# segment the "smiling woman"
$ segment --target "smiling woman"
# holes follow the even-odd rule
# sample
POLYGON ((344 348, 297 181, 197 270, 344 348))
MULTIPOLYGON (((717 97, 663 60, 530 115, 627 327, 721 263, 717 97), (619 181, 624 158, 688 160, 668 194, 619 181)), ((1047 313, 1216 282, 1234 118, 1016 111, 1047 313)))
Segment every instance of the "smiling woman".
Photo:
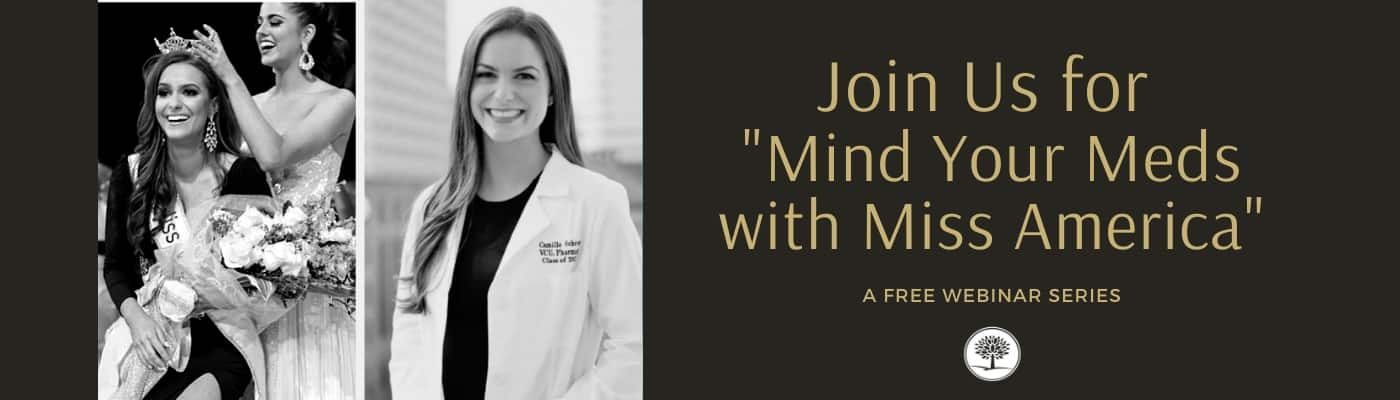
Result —
MULTIPOLYGON (((544 73, 545 64, 544 57, 534 42, 523 34, 508 31, 493 35, 482 44, 476 68, 472 73, 471 110, 473 116, 489 139, 487 146, 514 142, 538 129, 545 117, 547 109, 553 102, 549 92, 551 82, 548 75, 544 73)), ((486 196, 497 199, 502 196, 486 196)))
MULTIPOLYGON (((170 398, 349 399, 357 393, 355 324, 344 292, 317 292, 251 308, 225 307, 191 323, 193 342, 180 342, 179 330, 149 328, 148 320, 164 321, 164 314, 145 309, 179 290, 149 284, 152 271, 238 274, 202 256, 221 254, 208 232, 211 199, 227 194, 256 194, 269 201, 317 211, 331 200, 354 125, 354 94, 343 86, 352 62, 349 39, 354 37, 354 3, 114 4, 99 4, 101 162, 116 166, 109 186, 120 192, 107 198, 109 210, 107 228, 105 282, 121 318, 109 328, 101 325, 99 384, 102 398, 170 398), (132 88, 124 87, 135 67, 154 50, 163 52, 142 71, 147 97, 140 114, 130 113, 132 88), (159 376, 148 374, 145 367, 171 368, 159 376), (136 156, 124 156, 133 150, 126 137, 137 137, 136 156), (137 286, 150 293, 127 299, 137 286), (146 255, 142 238, 158 247, 146 255), (192 351, 188 364, 181 364, 181 351, 192 351), (159 50, 150 48, 153 33, 158 35, 159 50), (221 40, 214 27, 220 27, 230 40, 221 40), (136 136, 129 133, 137 121, 141 129, 136 136), (115 235, 115 225, 131 233, 115 235), (127 363, 143 369, 118 368, 127 363)), ((326 268, 322 241, 296 248, 312 268, 326 268)), ((196 309, 225 305, 196 289, 196 309)), ((353 226, 350 213, 328 216, 353 226)))
MULTIPOLYGON (((345 54, 347 42, 339 33, 336 15, 328 5, 313 3, 262 3, 255 18, 259 24, 253 35, 261 64, 272 71, 274 85, 265 92, 253 95, 224 51, 224 42, 214 27, 206 25, 196 35, 215 44, 207 48, 195 48, 200 57, 210 61, 217 76, 229 89, 230 107, 237 111, 239 128, 245 135, 248 150, 271 174, 276 201, 313 209, 329 208, 339 188, 337 181, 355 118, 355 95, 340 86, 346 73, 345 54)), ((357 349, 354 318, 337 305, 353 303, 354 295, 313 293, 304 298, 261 335, 268 354, 268 395, 274 399, 350 398, 359 390, 355 370, 357 349)))
POLYGON ((140 113, 137 150, 118 164, 109 186, 104 281, 121 317, 106 332, 98 370, 99 398, 173 399, 178 398, 239 398, 252 383, 256 393, 262 388, 263 356, 256 321, 266 321, 268 315, 243 306, 215 306, 208 299, 229 297, 208 282, 223 282, 223 287, 238 287, 194 261, 206 244, 195 238, 217 194, 264 194, 269 191, 263 174, 252 159, 238 158, 233 146, 238 135, 223 85, 212 79, 210 66, 179 45, 183 41, 173 36, 159 47, 162 53, 146 62, 146 91, 140 113), (176 314, 163 305, 183 303, 191 308, 176 314))
POLYGON ((421 399, 456 398, 640 398, 641 385, 641 242, 629 214, 629 201, 624 186, 584 167, 576 136, 569 70, 558 37, 541 16, 516 8, 505 8, 485 17, 464 46, 457 83, 450 146, 451 157, 446 176, 421 192, 409 211, 398 278, 389 369, 394 398, 421 399))
POLYGON ((216 110, 217 105, 211 103, 204 87, 209 79, 191 64, 175 64, 167 67, 160 77, 156 91, 156 108, 160 115, 159 122, 169 138, 185 138, 195 134, 194 124, 185 124, 193 114, 198 117, 198 122, 206 122, 211 112, 216 110))

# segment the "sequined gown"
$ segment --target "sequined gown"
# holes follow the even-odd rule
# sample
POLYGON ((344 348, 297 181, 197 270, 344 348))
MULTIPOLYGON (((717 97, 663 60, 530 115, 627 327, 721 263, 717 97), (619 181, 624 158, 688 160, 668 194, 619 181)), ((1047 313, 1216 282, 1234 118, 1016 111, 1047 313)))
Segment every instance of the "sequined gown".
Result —
MULTIPOLYGON (((332 298, 312 292, 282 318, 261 334, 266 353, 268 400, 304 399, 337 399, 354 398, 360 379, 356 366, 355 322, 342 308, 330 306, 332 298)), ((312 158, 282 172, 270 175, 275 199, 298 204, 320 201, 335 190, 342 157, 329 146, 312 158)))

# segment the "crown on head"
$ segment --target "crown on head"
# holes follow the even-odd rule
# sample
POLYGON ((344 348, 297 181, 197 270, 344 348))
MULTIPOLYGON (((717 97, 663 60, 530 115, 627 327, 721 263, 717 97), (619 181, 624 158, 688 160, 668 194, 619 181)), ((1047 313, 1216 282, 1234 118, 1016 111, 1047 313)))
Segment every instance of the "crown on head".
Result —
POLYGON ((183 38, 177 35, 174 30, 170 27, 170 35, 163 43, 153 38, 153 40, 162 54, 167 54, 176 51, 189 51, 191 46, 203 41, 200 40, 191 40, 183 38))

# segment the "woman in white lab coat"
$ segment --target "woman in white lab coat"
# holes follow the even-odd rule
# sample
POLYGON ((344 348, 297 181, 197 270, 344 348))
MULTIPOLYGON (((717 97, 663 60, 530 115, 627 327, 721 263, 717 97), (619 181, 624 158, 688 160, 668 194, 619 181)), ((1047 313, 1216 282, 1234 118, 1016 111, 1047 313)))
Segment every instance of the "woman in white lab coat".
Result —
POLYGON ((641 244, 630 217, 626 190, 619 184, 582 167, 575 136, 568 73, 560 43, 543 18, 516 8, 505 8, 490 15, 473 31, 464 51, 457 87, 450 167, 445 177, 422 192, 413 204, 406 230, 393 322, 390 374, 394 399, 486 398, 491 399, 604 399, 641 397, 642 361, 641 244))

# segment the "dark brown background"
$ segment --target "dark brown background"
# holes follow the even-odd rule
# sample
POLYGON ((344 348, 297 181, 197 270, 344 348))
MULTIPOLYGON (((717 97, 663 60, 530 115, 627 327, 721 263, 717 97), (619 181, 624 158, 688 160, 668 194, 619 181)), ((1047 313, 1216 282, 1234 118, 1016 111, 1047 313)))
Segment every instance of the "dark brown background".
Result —
MULTIPOLYGON (((1389 393, 1394 374, 1393 228, 1395 167, 1395 55, 1388 10, 1338 2, 1228 9, 1206 4, 1073 4, 1046 6, 907 4, 864 1, 837 5, 650 2, 646 8, 646 389, 649 398, 866 398, 1040 395, 1075 398, 1262 395, 1354 397, 1389 393), (808 187, 766 184, 761 155, 738 144, 746 126, 796 136, 836 130, 845 139, 888 133, 906 125, 918 133, 962 134, 997 143, 1063 142, 1073 148, 1087 135, 1136 133, 1141 140, 1185 144, 1200 127, 1212 129, 1212 138, 1241 146, 1242 180, 1233 185, 1086 185, 1070 182, 1077 158, 1067 159, 1064 182, 1044 186, 941 184, 930 178, 941 172, 931 152, 912 162, 923 183, 808 187), (768 199, 797 200, 816 190, 849 222, 861 201, 901 202, 930 199, 946 209, 995 211, 996 252, 865 255, 855 233, 842 238, 852 248, 835 254, 733 253, 722 251, 715 213, 763 209, 768 199), (1265 195, 1265 215, 1244 221, 1244 253, 1013 253, 1005 250, 1026 200, 1098 211, 1157 207, 1168 197, 1206 209, 1234 210, 1245 193, 1265 195), (818 115, 830 60, 879 72, 891 56, 904 68, 938 72, 942 96, 938 113, 818 115), (1116 286, 1125 289, 1125 303, 1111 306, 860 306, 856 289, 893 285, 1116 286), (1136 114, 1056 113, 1059 68, 1072 50, 1088 55, 1083 71, 1149 72, 1136 114), (975 115, 959 105, 962 62, 998 59, 1037 73, 1042 110, 975 115), (1027 356, 1009 381, 980 383, 961 366, 960 347, 971 331, 994 323, 1015 332, 1027 356)), ((4 345, 11 398, 76 398, 91 395, 92 161, 96 156, 96 7, 89 1, 26 2, 1 29, 11 39, 4 65, 7 151, 3 161, 7 234, 4 345)))
MULTIPOLYGON (((1110 397, 1180 395, 1334 394, 1365 390, 1362 384, 1391 369, 1381 349, 1392 336, 1375 329, 1392 307, 1374 278, 1394 263, 1374 256, 1390 235, 1365 233, 1390 215, 1389 203, 1360 193, 1391 184, 1391 168, 1370 153, 1395 130, 1381 119, 1394 105, 1378 75, 1395 67, 1375 10, 1348 7, 1246 8, 1167 4, 1132 6, 1119 3, 1028 6, 862 1, 833 5, 783 5, 741 1, 687 8, 649 4, 646 11, 646 386, 652 398, 888 398, 958 394, 1110 397), (1241 252, 1163 250, 1159 240, 1151 251, 1011 251, 1026 203, 1038 201, 1050 231, 1057 212, 1116 212, 1233 213, 1240 217, 1241 252), (768 140, 758 147, 742 146, 744 128, 759 128, 793 143, 834 130, 840 144, 887 145, 901 128, 910 128, 911 183, 768 183, 768 140), (1114 150, 1131 133, 1142 147, 1163 143, 1175 149, 1195 142, 1200 128, 1210 129, 1210 147, 1232 143, 1242 175, 1236 183, 1087 183, 1088 135, 1097 134, 1114 150), (864 251, 863 204, 874 201, 890 216, 899 204, 933 201, 932 212, 991 213, 992 251, 864 251), (809 194, 841 219, 841 251, 726 251, 717 214, 768 211, 767 201, 794 202, 804 211, 809 194), (972 183, 962 165, 958 183, 946 183, 933 135, 970 135, 963 157, 977 144, 1063 144, 1054 184, 972 183), (899 112, 815 112, 828 101, 829 62, 840 60, 844 77, 861 69, 884 79, 889 58, 898 59, 897 73, 929 71, 938 77, 939 111, 906 113, 901 87, 899 112), (874 305, 859 303, 866 287, 1121 287, 1120 304, 874 305), (999 384, 978 381, 963 367, 962 345, 975 330, 990 325, 1006 328, 1018 337, 1024 356, 1015 374, 999 384), (1114 113, 1094 113, 1083 102, 1083 85, 1094 72, 1111 72, 1123 86, 1131 71, 1151 74, 1138 84, 1137 112, 1127 113, 1125 96, 1114 113), (1002 111, 972 113, 964 102, 964 62, 977 62, 981 100, 990 99, 992 62, 1004 62, 1002 111), (1033 113, 1013 113, 1008 103, 1025 104, 1009 87, 1012 74, 1032 71, 1039 105, 1033 113), (1080 97, 1074 113, 1063 112, 1063 62, 1073 52, 1087 56, 1076 64, 1080 97), (1244 215, 1244 198, 1264 196, 1264 214, 1244 215)), ((1196 223, 1198 241, 1208 238, 1207 224, 1196 223)))

